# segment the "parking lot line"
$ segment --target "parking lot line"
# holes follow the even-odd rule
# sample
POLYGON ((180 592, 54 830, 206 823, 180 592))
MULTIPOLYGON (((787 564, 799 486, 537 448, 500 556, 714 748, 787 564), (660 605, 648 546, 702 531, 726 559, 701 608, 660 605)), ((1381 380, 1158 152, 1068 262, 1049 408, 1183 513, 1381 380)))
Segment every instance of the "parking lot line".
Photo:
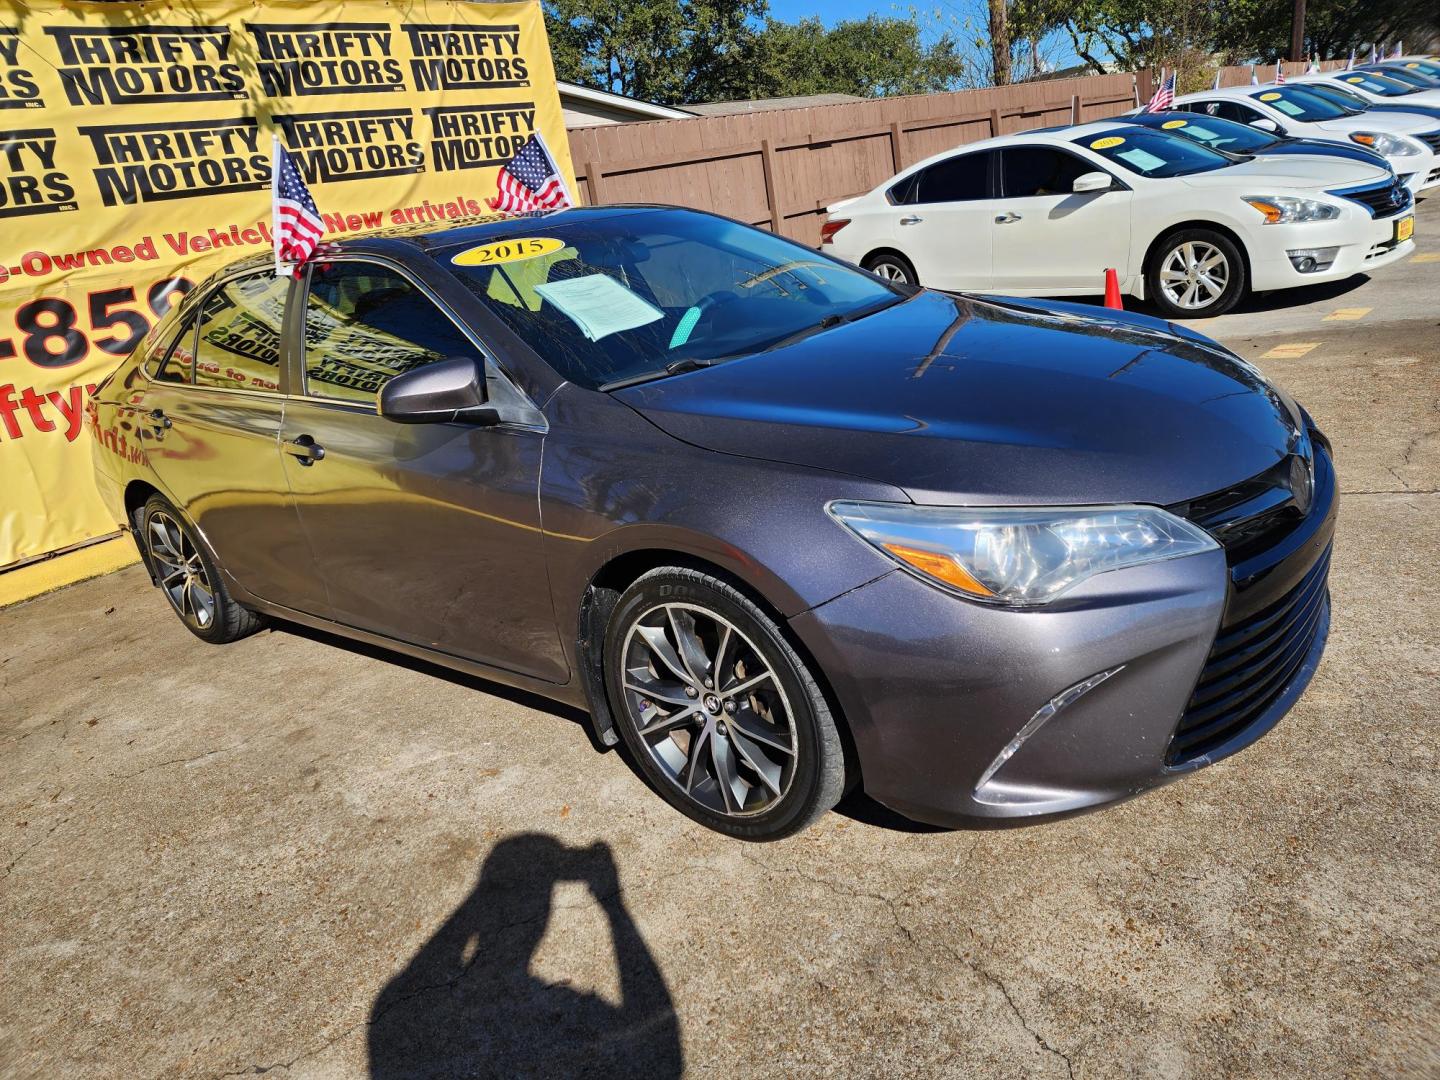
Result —
POLYGON ((1261 359, 1293 359, 1303 357, 1319 346, 1321 342, 1297 342, 1278 345, 1262 355, 1261 359))
POLYGON ((1371 312, 1373 308, 1367 307, 1340 308, 1325 316, 1322 321, 1351 321, 1360 319, 1371 312))
POLYGON ((1425 263, 1440 262, 1440 253, 1435 252, 1418 254, 1413 256, 1410 261, 1413 263, 1425 263))

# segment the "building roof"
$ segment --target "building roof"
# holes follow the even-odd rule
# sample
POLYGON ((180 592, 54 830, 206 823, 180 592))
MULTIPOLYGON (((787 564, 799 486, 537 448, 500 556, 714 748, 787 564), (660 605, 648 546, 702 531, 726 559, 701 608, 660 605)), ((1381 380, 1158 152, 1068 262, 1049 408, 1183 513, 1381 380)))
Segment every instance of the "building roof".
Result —
POLYGON ((702 116, 715 116, 734 115, 755 112, 839 104, 867 100, 858 96, 839 93, 827 93, 803 96, 687 104, 683 107, 686 112, 702 116))
POLYGON ((684 119, 693 115, 690 111, 654 104, 625 96, 559 80, 557 87, 562 104, 570 104, 582 108, 588 107, 601 110, 607 114, 614 113, 636 121, 660 119, 684 119))

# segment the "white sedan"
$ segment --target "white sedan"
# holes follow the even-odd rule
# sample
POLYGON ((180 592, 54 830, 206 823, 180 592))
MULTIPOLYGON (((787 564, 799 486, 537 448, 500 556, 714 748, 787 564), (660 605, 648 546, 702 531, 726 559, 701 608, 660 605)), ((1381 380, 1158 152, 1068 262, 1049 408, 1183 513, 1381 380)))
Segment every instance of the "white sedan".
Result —
POLYGON ((1414 194, 1440 183, 1440 122, 1429 116, 1399 112, 1365 112, 1357 114, 1298 85, 1278 85, 1234 87, 1183 95, 1175 99, 1174 109, 1198 112, 1246 123, 1267 132, 1362 145, 1383 155, 1414 194))
POLYGON ((1386 265, 1413 251, 1413 200, 1408 190, 1379 165, 1307 156, 1246 158, 1216 151, 1166 132, 1114 120, 988 139, 922 161, 865 195, 830 206, 821 239, 834 253, 889 279, 943 289, 1044 296, 1093 295, 1103 290, 1105 269, 1116 268, 1122 293, 1150 300, 1169 317, 1216 316, 1232 307, 1248 290, 1271 290, 1339 279, 1386 265))
POLYGON ((1352 70, 1321 74, 1300 75, 1289 79, 1286 85, 1327 85, 1337 83, 1351 91, 1353 95, 1372 105, 1419 107, 1421 111, 1440 107, 1440 88, 1425 89, 1378 71, 1364 70, 1352 70))

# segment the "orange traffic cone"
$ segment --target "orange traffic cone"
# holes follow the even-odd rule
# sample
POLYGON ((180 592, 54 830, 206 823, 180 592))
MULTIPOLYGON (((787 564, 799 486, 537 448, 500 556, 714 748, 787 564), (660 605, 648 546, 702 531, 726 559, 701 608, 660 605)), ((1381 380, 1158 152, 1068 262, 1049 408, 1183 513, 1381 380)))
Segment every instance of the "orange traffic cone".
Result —
POLYGON ((1117 271, 1108 267, 1105 271, 1105 291, 1104 306, 1112 309, 1123 310, 1123 303, 1121 297, 1117 271))

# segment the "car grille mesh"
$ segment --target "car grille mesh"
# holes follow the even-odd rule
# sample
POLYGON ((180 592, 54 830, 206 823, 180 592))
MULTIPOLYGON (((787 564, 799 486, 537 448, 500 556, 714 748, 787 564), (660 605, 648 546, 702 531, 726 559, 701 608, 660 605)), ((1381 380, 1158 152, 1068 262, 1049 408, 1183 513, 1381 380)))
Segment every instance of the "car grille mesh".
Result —
POLYGON ((1373 217, 1383 217, 1400 211, 1410 206, 1412 197, 1410 192, 1400 181, 1396 181, 1364 188, 1334 191, 1329 193, 1364 204, 1371 212, 1373 217))
POLYGON ((1167 764, 1180 765, 1210 752, 1260 718, 1284 692, 1309 653, 1328 608, 1328 573, 1330 554, 1329 548, 1298 584, 1278 600, 1236 624, 1222 629, 1212 648, 1194 692, 1180 720, 1167 753, 1167 764))

